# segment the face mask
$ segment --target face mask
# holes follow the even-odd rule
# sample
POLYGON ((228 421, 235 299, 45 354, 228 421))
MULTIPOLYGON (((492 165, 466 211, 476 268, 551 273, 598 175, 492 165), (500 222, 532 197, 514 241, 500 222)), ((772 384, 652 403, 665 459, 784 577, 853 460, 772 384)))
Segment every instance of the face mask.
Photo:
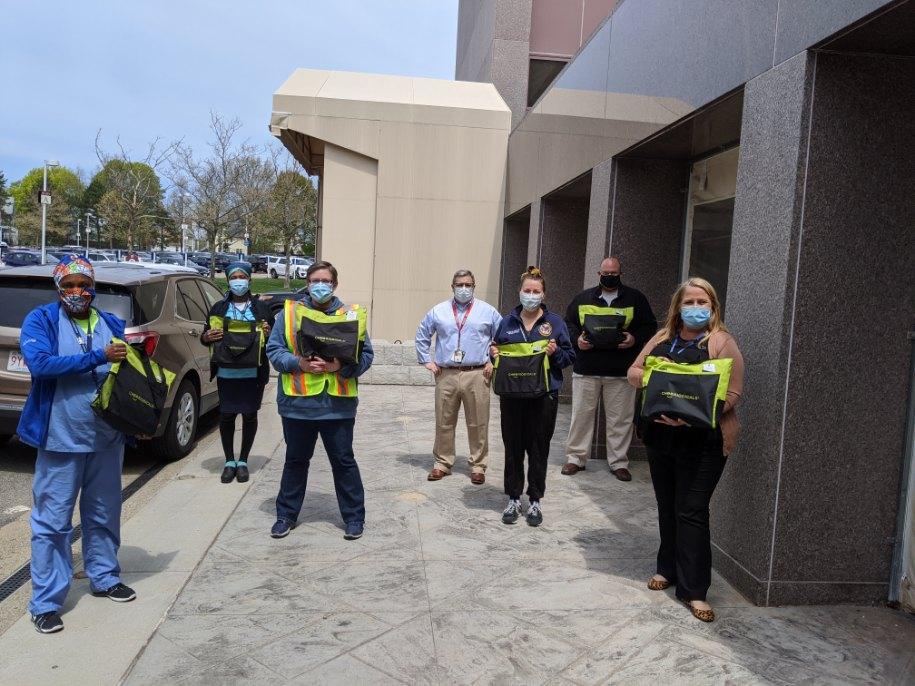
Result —
POLYGON ((249 288, 249 280, 241 278, 243 279, 232 279, 228 282, 230 290, 237 296, 241 296, 248 292, 249 288))
POLYGON ((702 329, 710 322, 711 312, 709 308, 696 306, 683 306, 680 311, 681 318, 686 326, 691 329, 702 329))
POLYGON ((525 311, 533 311, 538 309, 542 302, 543 298, 542 294, 538 294, 521 292, 519 296, 521 305, 525 311))
POLYGON ((600 275, 600 285, 604 288, 608 290, 612 290, 617 289, 621 282, 621 275, 600 275))
POLYGON ((74 288, 59 289, 60 298, 63 306, 70 314, 82 314, 88 309, 95 296, 95 290, 91 288, 74 287, 74 288))
POLYGON ((323 304, 329 301, 333 294, 333 287, 329 284, 321 282, 310 284, 309 288, 309 292, 312 299, 315 303, 323 304))
POLYGON ((473 286, 458 286, 454 288, 454 297, 456 301, 463 304, 468 302, 473 298, 473 286))

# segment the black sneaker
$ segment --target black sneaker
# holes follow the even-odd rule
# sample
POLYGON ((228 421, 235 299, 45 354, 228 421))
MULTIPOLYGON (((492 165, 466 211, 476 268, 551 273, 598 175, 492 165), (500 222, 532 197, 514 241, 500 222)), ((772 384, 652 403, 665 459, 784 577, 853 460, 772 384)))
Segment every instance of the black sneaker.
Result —
POLYGON ((354 522, 345 524, 344 540, 356 540, 362 537, 364 530, 364 524, 357 522, 354 522))
POLYGON ((55 633, 63 630, 64 626, 60 615, 56 612, 47 612, 36 615, 32 615, 31 620, 36 629, 39 633, 46 634, 55 633))
POLYGON ((226 465, 221 475, 221 483, 226 484, 231 483, 234 479, 237 471, 236 467, 226 465))
POLYGON ((122 583, 118 583, 103 591, 93 591, 91 595, 98 597, 106 597, 116 602, 129 602, 134 600, 137 596, 135 591, 122 583))
POLYGON ((521 504, 519 500, 511 499, 508 505, 502 514, 502 522, 505 524, 513 524, 517 522, 522 512, 521 504))
POLYGON ((236 468, 236 478, 239 483, 243 483, 249 481, 249 471, 246 463, 239 462, 236 468))
POLYGON ((533 527, 537 527, 540 526, 543 520, 543 516, 539 501, 534 501, 530 503, 526 517, 527 524, 533 527))
POLYGON ((292 527, 290 523, 284 519, 278 519, 271 529, 270 536, 276 539, 282 538, 288 535, 292 527))

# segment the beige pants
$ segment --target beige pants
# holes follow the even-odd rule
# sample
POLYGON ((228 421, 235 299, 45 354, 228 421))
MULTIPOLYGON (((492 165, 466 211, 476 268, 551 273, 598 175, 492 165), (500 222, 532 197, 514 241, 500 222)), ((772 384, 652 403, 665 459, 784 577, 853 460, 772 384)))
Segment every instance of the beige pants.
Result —
POLYGON ((573 390, 572 417, 566 451, 567 462, 585 467, 591 451, 598 402, 602 395, 605 413, 607 460, 611 470, 629 467, 627 453, 633 433, 633 416, 636 391, 624 377, 606 377, 573 375, 573 390))
POLYGON ((435 401, 436 419, 436 433, 433 451, 438 469, 450 475, 455 459, 455 428, 462 403, 468 432, 470 455, 469 462, 472 473, 484 473, 487 465, 488 449, 488 434, 490 410, 490 382, 486 380, 482 369, 467 371, 444 368, 436 379, 435 401))

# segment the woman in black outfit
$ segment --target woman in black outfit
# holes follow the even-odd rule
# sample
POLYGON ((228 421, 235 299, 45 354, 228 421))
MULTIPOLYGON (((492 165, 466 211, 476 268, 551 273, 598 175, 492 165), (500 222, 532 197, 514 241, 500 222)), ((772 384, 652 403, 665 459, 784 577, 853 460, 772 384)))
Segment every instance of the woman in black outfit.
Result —
MULTIPOLYGON (((231 483, 234 479, 245 483, 249 478, 247 461, 254 442, 258 424, 257 415, 261 405, 265 385, 269 380, 269 363, 266 354, 262 351, 260 366, 246 369, 235 369, 221 368, 214 358, 211 364, 211 379, 216 376, 220 407, 220 434, 226 462, 221 477, 222 483, 231 483), (242 439, 239 459, 235 460, 234 441, 236 418, 238 414, 242 414, 242 439)), ((208 316, 242 321, 257 322, 264 328, 265 340, 269 334, 272 318, 270 308, 250 291, 251 265, 246 262, 234 262, 225 269, 230 288, 223 300, 213 305, 208 316)), ((212 329, 208 318, 201 339, 204 344, 211 346, 223 338, 223 330, 212 329)))

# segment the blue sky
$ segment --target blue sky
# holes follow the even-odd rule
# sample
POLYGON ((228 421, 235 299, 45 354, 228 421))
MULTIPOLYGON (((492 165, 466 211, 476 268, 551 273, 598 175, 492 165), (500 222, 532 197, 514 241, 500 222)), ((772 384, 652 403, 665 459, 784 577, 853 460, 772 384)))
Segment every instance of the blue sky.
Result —
POLYGON ((271 141, 267 131, 272 93, 297 66, 453 79, 458 0, 95 0, 6 3, 0 22, 0 63, 3 75, 0 94, 0 168, 12 182, 47 158, 90 172, 97 166, 93 143, 99 127, 109 148, 118 136, 137 153, 158 136, 167 141, 183 138, 197 149, 205 143, 210 110, 242 120, 244 136, 257 143, 271 141))

